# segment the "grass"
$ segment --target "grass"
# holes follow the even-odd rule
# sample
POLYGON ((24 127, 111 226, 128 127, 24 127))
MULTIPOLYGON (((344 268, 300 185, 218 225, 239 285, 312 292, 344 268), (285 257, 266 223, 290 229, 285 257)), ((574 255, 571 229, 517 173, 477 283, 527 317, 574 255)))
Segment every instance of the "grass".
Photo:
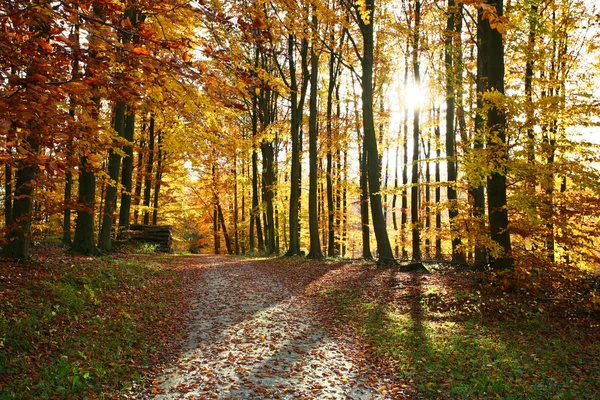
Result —
POLYGON ((154 262, 126 257, 105 257, 98 259, 66 256, 44 264, 18 265, 4 265, 0 270, 0 278, 6 283, 0 290, 0 399, 60 398, 67 399, 105 398, 129 390, 141 380, 144 373, 156 360, 152 359, 165 339, 160 336, 169 312, 169 294, 177 283, 173 273, 154 262))
POLYGON ((450 288, 439 282, 422 286, 414 280, 402 288, 371 290, 359 284, 324 286, 319 294, 338 309, 344 321, 369 344, 375 354, 392 365, 397 376, 417 393, 428 398, 470 399, 475 398, 529 399, 600 398, 600 342, 596 327, 570 326, 563 321, 554 321, 544 309, 533 304, 522 307, 508 295, 492 298, 472 287, 450 288))

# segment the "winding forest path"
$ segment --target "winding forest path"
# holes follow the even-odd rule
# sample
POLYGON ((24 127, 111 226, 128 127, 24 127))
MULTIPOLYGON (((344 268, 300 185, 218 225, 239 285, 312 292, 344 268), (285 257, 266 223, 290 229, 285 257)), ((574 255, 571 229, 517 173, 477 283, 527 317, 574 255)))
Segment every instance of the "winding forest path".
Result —
MULTIPOLYGON (((295 268, 293 259, 287 266, 285 260, 252 260, 218 256, 196 256, 191 259, 201 270, 200 278, 194 284, 189 335, 178 360, 166 369, 155 381, 154 392, 149 398, 163 399, 385 399, 378 389, 385 384, 384 380, 369 364, 351 340, 333 337, 324 327, 314 300, 304 294, 305 286, 318 277, 308 275, 306 267, 295 268)), ((326 273, 332 266, 316 273, 326 273)))

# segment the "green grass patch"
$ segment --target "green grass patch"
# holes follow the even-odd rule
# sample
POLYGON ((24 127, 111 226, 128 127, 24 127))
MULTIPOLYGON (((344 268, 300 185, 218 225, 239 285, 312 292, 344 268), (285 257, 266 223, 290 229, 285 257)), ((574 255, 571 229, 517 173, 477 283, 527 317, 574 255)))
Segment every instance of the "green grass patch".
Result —
POLYGON ((74 258, 67 261, 48 264, 16 267, 4 266, 1 273, 15 277, 26 273, 26 278, 16 280, 0 290, 0 399, 58 398, 67 399, 108 398, 130 388, 142 379, 143 373, 153 362, 152 358, 163 339, 160 335, 161 327, 168 318, 170 299, 178 283, 174 273, 148 258, 141 261, 128 257, 105 257, 98 259, 74 258))
POLYGON ((423 293, 407 296, 407 302, 375 301, 357 289, 343 289, 331 287, 320 294, 338 307, 342 316, 363 339, 371 345, 378 356, 386 358, 403 381, 427 398, 450 398, 454 399, 477 398, 530 399, 600 398, 600 342, 585 340, 574 330, 552 331, 542 314, 527 314, 488 323, 480 310, 485 307, 480 294, 466 291, 449 294, 440 289, 430 288, 423 293))

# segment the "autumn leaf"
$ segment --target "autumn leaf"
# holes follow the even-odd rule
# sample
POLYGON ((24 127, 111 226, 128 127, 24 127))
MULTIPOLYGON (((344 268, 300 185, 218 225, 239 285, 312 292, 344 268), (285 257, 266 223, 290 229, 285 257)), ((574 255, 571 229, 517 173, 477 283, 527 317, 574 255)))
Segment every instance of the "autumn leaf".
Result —
POLYGON ((136 47, 133 49, 133 53, 137 55, 144 55, 148 56, 150 55, 150 51, 149 53, 148 49, 140 47, 136 47))

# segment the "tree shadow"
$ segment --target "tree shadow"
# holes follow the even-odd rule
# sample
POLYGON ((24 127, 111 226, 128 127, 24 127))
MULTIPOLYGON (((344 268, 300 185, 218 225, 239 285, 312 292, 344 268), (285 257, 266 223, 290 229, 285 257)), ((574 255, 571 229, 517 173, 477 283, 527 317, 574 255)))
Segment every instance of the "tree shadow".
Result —
POLYGON ((190 324, 190 333, 182 355, 164 377, 167 381, 162 385, 163 394, 155 398, 170 398, 167 391, 203 396, 219 393, 220 398, 263 398, 267 397, 296 398, 332 397, 336 398, 365 397, 371 398, 377 392, 370 374, 364 374, 335 339, 330 336, 315 316, 316 310, 304 294, 305 289, 328 273, 342 267, 344 263, 309 262, 299 259, 283 259, 251 260, 220 256, 196 256, 190 259, 203 269, 202 278, 198 283, 192 310, 194 316, 190 324))

